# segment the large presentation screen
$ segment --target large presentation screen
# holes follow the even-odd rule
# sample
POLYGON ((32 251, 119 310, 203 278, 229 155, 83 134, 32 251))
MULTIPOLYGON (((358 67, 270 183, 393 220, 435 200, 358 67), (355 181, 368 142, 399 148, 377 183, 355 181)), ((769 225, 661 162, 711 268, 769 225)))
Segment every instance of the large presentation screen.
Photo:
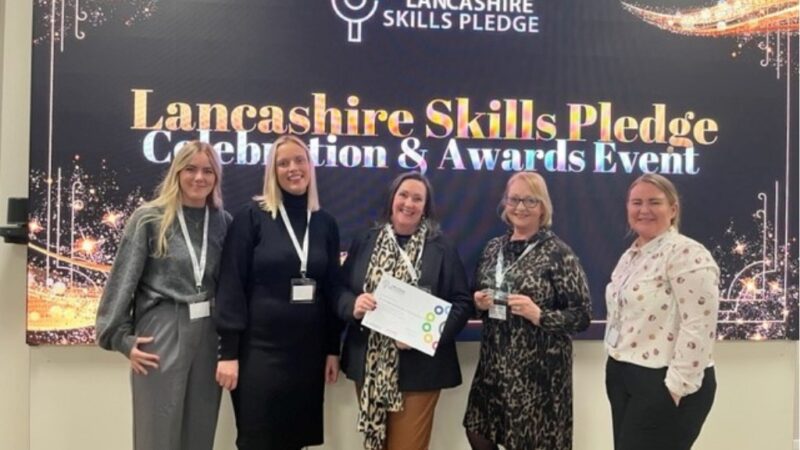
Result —
POLYGON ((719 336, 725 339, 797 339, 798 4, 791 0, 164 0, 37 0, 34 5, 27 336, 30 344, 71 344, 92 342, 95 312, 126 221, 137 206, 150 197, 177 149, 187 140, 198 139, 211 143, 223 159, 225 208, 234 213, 261 190, 265 160, 277 135, 292 132, 308 142, 317 171, 323 207, 338 218, 344 249, 356 232, 374 223, 389 181, 402 171, 421 171, 432 180, 443 231, 457 246, 469 272, 487 240, 507 231, 497 212, 506 181, 517 171, 536 171, 546 179, 554 205, 553 230, 576 251, 588 275, 593 299, 593 325, 582 337, 599 338, 605 323, 604 287, 618 258, 633 240, 627 228, 625 205, 628 184, 643 173, 661 173, 675 182, 682 196, 682 232, 711 248, 722 270, 719 336))

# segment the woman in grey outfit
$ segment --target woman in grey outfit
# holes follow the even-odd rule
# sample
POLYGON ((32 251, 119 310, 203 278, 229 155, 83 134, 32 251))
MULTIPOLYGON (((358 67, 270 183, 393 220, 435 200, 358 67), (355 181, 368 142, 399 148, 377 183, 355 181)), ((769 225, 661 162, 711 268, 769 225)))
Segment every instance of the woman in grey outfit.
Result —
POLYGON ((215 379, 217 352, 217 336, 210 315, 217 279, 221 251, 230 217, 222 208, 221 183, 222 172, 219 156, 209 144, 193 141, 186 144, 175 157, 157 192, 157 197, 136 210, 128 221, 108 280, 100 302, 96 324, 98 344, 105 349, 118 351, 129 358, 131 366, 135 450, 212 450, 221 391, 215 379))

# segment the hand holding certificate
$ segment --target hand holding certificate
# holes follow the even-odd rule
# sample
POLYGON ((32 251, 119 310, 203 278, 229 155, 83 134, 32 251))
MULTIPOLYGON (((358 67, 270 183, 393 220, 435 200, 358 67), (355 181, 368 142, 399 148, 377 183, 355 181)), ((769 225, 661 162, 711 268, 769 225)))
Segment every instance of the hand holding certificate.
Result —
POLYGON ((389 275, 383 275, 374 293, 378 306, 375 310, 367 312, 362 321, 362 325, 405 344, 430 356, 434 355, 451 307, 450 303, 440 299, 416 287, 401 281, 389 275))

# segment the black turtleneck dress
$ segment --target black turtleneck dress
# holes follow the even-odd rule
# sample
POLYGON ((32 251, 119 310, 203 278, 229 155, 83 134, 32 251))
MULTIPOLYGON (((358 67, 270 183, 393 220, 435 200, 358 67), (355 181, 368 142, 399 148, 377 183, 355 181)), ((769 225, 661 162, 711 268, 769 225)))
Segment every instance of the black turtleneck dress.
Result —
POLYGON ((313 212, 307 225, 306 196, 294 196, 283 191, 283 202, 300 246, 308 224, 310 228, 307 277, 316 280, 314 303, 291 303, 291 279, 300 277, 300 260, 279 212, 274 218, 253 201, 236 215, 228 231, 222 255, 214 316, 220 338, 220 360, 239 360, 238 387, 232 392, 237 428, 237 445, 239 449, 297 449, 303 446, 323 444, 324 367, 327 355, 339 355, 341 323, 335 316, 333 302, 337 297, 340 284, 339 267, 339 232, 334 217, 322 210, 313 212))

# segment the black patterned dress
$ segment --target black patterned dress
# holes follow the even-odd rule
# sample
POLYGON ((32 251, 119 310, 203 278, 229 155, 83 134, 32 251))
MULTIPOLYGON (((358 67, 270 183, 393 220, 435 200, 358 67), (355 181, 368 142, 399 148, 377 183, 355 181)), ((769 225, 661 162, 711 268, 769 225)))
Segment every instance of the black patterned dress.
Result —
POLYGON ((540 325, 536 326, 526 319, 509 313, 506 321, 489 318, 484 312, 480 357, 470 392, 464 423, 465 428, 511 450, 559 450, 572 449, 572 348, 571 335, 587 328, 591 317, 591 303, 585 274, 577 258, 570 248, 548 229, 543 229, 527 241, 510 241, 510 233, 490 240, 482 253, 475 276, 476 290, 495 287, 495 274, 498 252, 502 250, 506 267, 518 260, 530 243, 537 243, 534 248, 509 269, 507 276, 509 292, 529 296, 542 309, 540 325))

